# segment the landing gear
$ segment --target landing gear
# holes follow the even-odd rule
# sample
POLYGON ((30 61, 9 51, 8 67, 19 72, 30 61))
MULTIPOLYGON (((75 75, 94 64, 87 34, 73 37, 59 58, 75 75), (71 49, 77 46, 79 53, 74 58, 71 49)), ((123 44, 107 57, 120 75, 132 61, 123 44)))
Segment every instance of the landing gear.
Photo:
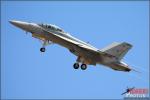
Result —
POLYGON ((43 45, 41 49, 40 47, 40 51, 43 52, 47 51, 46 50, 45 47, 47 43, 48 45, 48 41, 43 41, 43 45))
POLYGON ((86 64, 82 64, 81 67, 82 70, 86 70, 87 69, 87 65, 86 64))
POLYGON ((73 67, 75 68, 73 69, 78 69, 79 67, 79 63, 74 63, 73 67))
POLYGON ((75 68, 73 69, 79 69, 77 68, 81 67, 82 70, 86 70, 87 69, 87 65, 85 64, 81 64, 81 66, 78 64, 80 63, 74 63, 73 67, 75 68))
POLYGON ((41 52, 45 52, 46 49, 43 47, 41 48, 40 49, 41 52))

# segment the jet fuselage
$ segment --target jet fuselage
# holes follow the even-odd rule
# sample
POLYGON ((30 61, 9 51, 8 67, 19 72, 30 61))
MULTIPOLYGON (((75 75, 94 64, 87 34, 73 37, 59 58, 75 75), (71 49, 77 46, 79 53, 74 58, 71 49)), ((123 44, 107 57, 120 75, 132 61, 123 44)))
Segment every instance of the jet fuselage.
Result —
POLYGON ((10 21, 10 23, 26 31, 27 32, 31 32, 33 37, 37 38, 44 41, 50 41, 54 43, 56 43, 64 47, 68 48, 70 52, 71 52, 77 56, 78 56, 77 62, 81 62, 85 64, 92 64, 90 65, 102 64, 107 66, 115 70, 126 71, 130 71, 131 69, 125 64, 120 61, 118 61, 116 57, 103 52, 89 44, 89 43, 84 42, 72 36, 71 35, 60 28, 54 25, 48 24, 40 24, 30 23, 19 21, 10 21))

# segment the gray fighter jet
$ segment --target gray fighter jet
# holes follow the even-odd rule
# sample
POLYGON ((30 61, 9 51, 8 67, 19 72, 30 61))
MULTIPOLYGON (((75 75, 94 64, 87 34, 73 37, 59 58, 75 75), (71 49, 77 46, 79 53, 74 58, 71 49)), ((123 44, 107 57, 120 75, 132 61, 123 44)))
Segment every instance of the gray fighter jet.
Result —
POLYGON ((125 42, 119 43, 115 42, 105 48, 99 50, 88 43, 82 41, 72 36, 71 35, 60 28, 58 26, 50 24, 39 24, 26 22, 13 20, 8 21, 15 26, 20 28, 27 32, 30 32, 32 35, 32 37, 39 39, 43 42, 43 45, 41 49, 40 50, 41 52, 45 52, 45 46, 49 44, 55 43, 60 45, 66 48, 72 53, 77 56, 76 64, 75 62, 73 66, 75 68, 73 69, 78 69, 80 66, 82 70, 85 70, 87 67, 87 65, 92 65, 101 64, 108 67, 118 71, 121 71, 128 72, 132 70, 128 65, 121 61, 121 60, 132 46, 131 44, 125 42))

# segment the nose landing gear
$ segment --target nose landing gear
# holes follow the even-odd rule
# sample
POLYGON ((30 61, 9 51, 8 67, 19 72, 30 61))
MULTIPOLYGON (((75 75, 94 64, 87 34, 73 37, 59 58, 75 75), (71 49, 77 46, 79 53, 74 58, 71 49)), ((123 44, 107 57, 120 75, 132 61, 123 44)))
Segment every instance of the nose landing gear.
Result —
POLYGON ((45 52, 46 50, 45 46, 52 44, 52 42, 47 40, 43 40, 42 43, 43 41, 42 45, 43 44, 42 48, 40 48, 41 53, 42 52, 45 52))
POLYGON ((46 52, 44 51, 46 50, 45 47, 44 47, 40 48, 41 53, 42 52, 46 52))

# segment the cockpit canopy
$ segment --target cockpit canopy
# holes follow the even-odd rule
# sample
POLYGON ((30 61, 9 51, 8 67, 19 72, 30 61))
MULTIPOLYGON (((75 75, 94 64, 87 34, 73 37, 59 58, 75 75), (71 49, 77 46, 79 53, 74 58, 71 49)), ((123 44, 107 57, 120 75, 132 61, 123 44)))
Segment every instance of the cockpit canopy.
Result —
POLYGON ((55 25, 49 24, 41 24, 39 25, 48 29, 50 29, 56 31, 64 32, 64 30, 63 30, 59 27, 55 25))

